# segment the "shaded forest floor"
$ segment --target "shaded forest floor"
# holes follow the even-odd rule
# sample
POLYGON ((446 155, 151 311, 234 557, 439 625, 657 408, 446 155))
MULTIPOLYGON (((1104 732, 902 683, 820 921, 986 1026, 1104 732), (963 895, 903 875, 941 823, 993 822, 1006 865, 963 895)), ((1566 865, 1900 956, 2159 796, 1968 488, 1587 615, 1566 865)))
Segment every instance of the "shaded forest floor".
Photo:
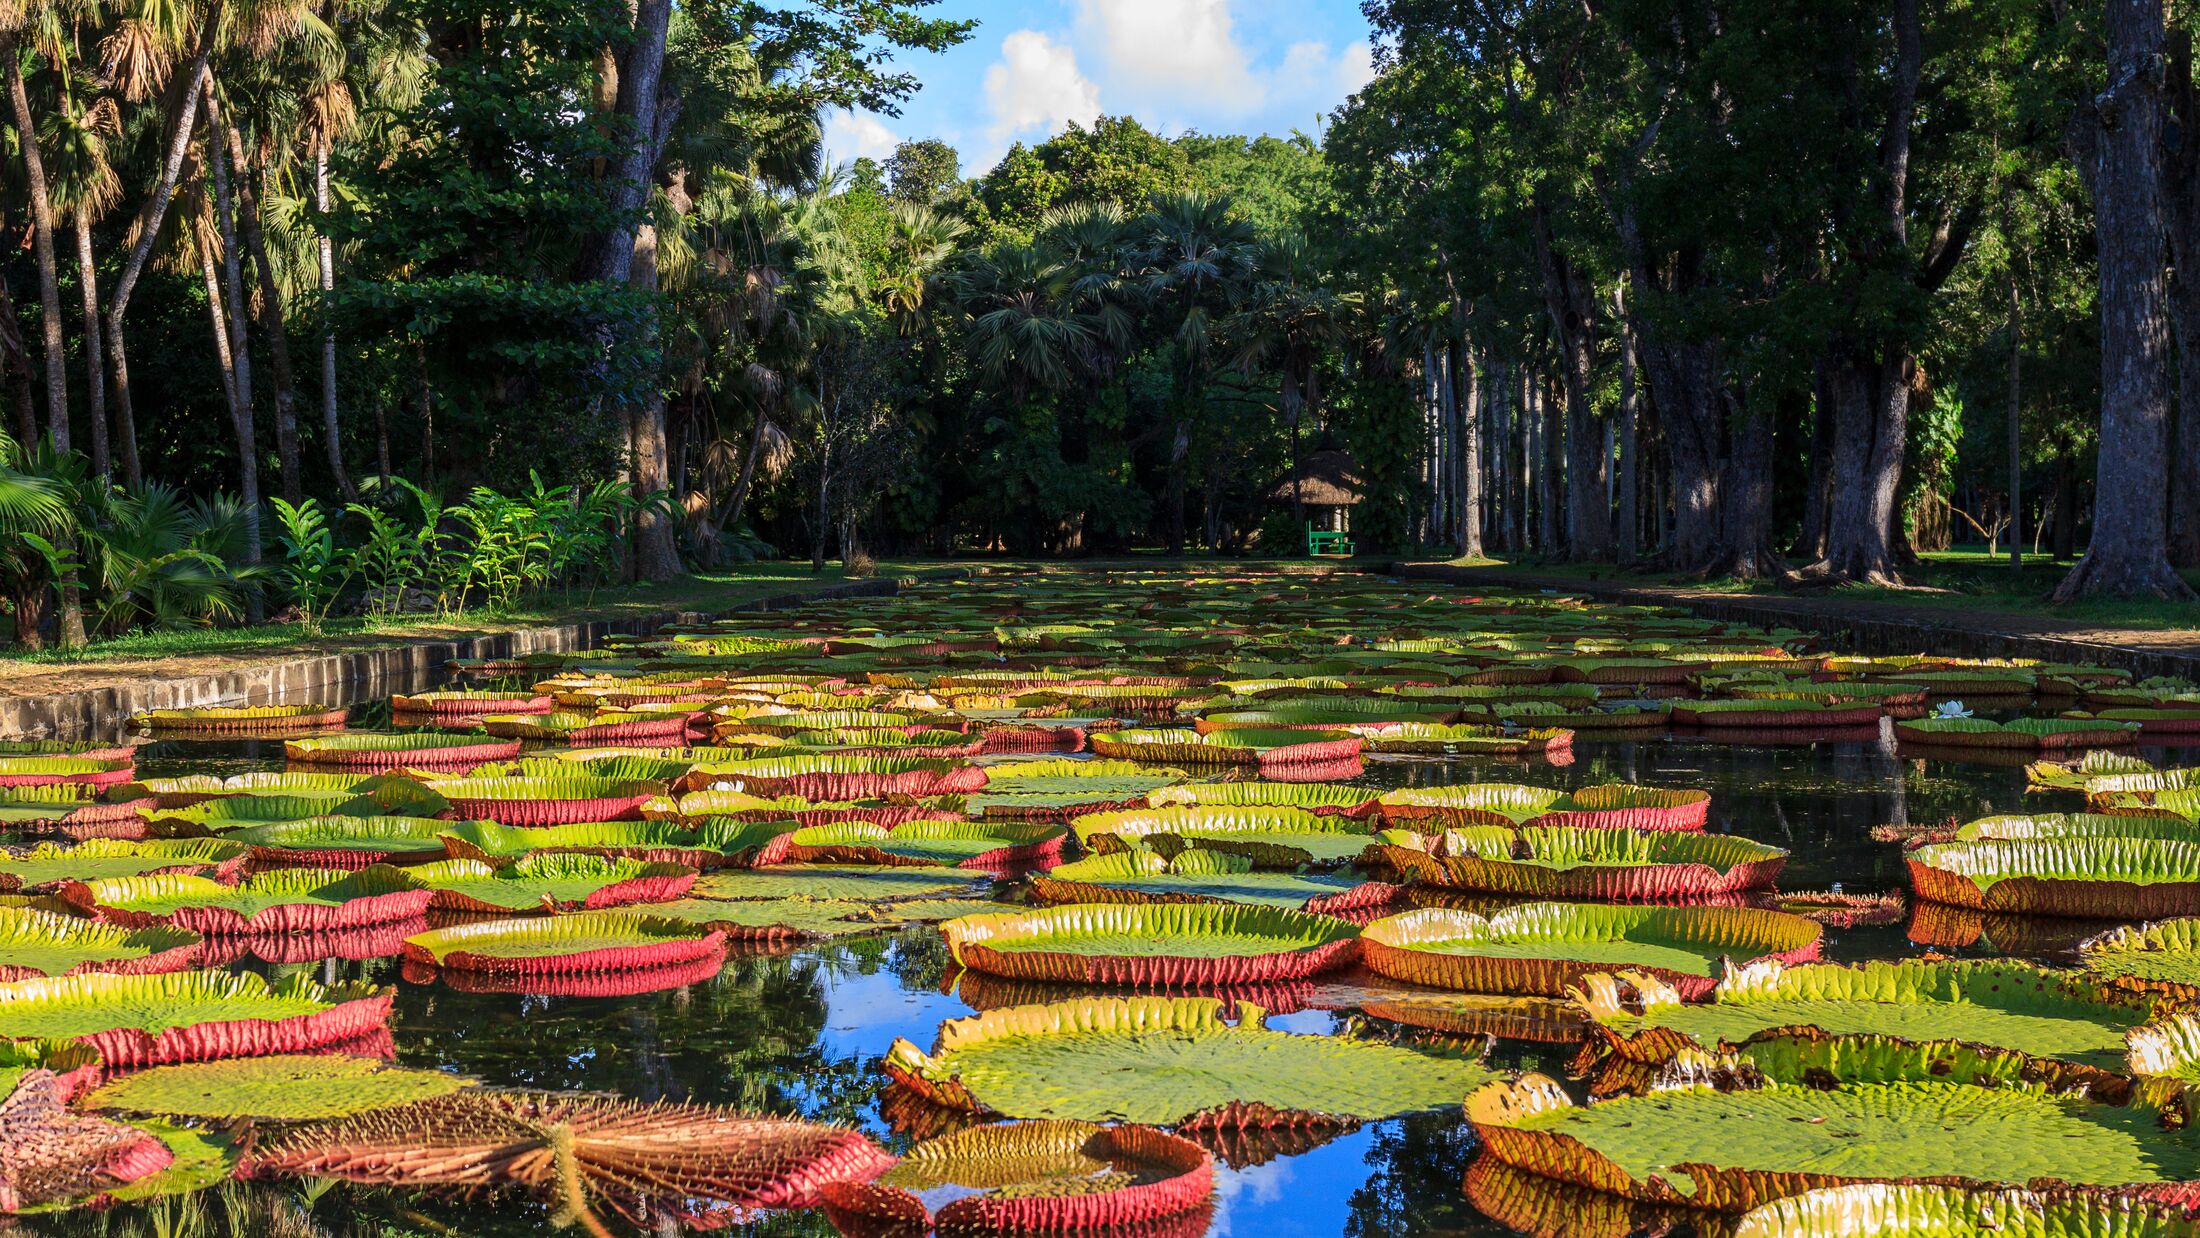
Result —
MULTIPOLYGON (((1483 560, 1472 563, 1421 562, 1392 565, 1410 579, 1440 581, 1455 588, 1540 589, 1580 593, 1603 600, 1678 607, 1705 616, 1771 627, 1795 627, 1835 638, 1837 645, 1865 654, 1935 653, 1971 657, 2021 657, 2122 667, 2141 678, 2166 674, 2200 681, 2200 607, 2109 603, 2057 609, 2048 607, 2042 597, 1986 592, 1965 593, 1945 584, 1934 590, 1819 589, 1787 592, 1768 586, 1744 588, 1733 582, 1693 582, 1653 573, 1567 565, 1501 564, 1483 560)), ((2028 567, 2026 573, 2043 581, 2059 572, 2028 567)), ((1959 576, 1965 565, 1949 564, 1948 577, 1959 576)))

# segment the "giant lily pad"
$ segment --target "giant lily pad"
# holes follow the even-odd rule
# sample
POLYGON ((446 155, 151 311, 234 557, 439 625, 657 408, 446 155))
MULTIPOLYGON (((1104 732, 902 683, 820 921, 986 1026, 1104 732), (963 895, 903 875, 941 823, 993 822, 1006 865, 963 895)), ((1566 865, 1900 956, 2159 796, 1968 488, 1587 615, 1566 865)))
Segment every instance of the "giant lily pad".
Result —
POLYGON ((1155 808, 1186 806, 1246 807, 1292 807, 1316 813, 1339 813, 1360 817, 1374 812, 1380 793, 1374 789, 1343 784, 1255 781, 1185 783, 1156 790, 1147 796, 1148 805, 1155 808))
POLYGON ((1278 767, 1336 761, 1358 756, 1364 745, 1360 737, 1341 731, 1276 729, 1245 727, 1202 733, 1186 729, 1132 729, 1095 733, 1088 740, 1094 751, 1105 757, 1172 766, 1211 766, 1278 767))
POLYGON ((636 1102, 604 1097, 469 1089, 443 1097, 298 1127, 261 1142, 247 1168, 258 1173, 322 1177, 407 1188, 465 1193, 512 1189, 538 1194, 574 1216, 600 1201, 628 1216, 658 1215, 721 1225, 748 1216, 754 1209, 811 1206, 825 1181, 868 1181, 893 1162, 864 1136, 819 1123, 744 1114, 709 1106, 636 1102))
POLYGON ((1953 906, 2004 912, 2072 916, 2158 917, 2200 914, 2200 842, 2145 838, 2058 838, 1933 844, 1910 852, 1906 860, 1918 897, 1953 906))
POLYGON ((874 1184, 852 1179, 829 1181, 820 1190, 830 1219, 851 1233, 883 1225, 949 1233, 1138 1233, 1160 1238, 1194 1238, 1207 1230, 1214 1185, 1209 1153, 1188 1139, 1140 1126, 1105 1127, 1081 1122, 1031 1122, 973 1128, 923 1142, 874 1184), (932 1214, 920 1194, 949 1199, 932 1214))
POLYGON ((249 846, 254 859, 262 864, 291 865, 336 869, 355 869, 381 863, 420 861, 443 857, 442 833, 455 827, 454 823, 433 818, 333 815, 251 826, 224 832, 224 842, 249 846))
POLYGON ((1694 1001, 1713 991, 1722 960, 1773 958, 1792 963, 1816 959, 1822 928, 1804 917, 1752 908, 1704 907, 1612 907, 1538 902, 1509 908, 1487 916, 1436 907, 1387 917, 1365 927, 1362 956, 1369 969, 1393 979, 1467 991, 1560 996, 1593 972, 1631 969, 1653 975, 1694 1001))
POLYGON ((254 973, 182 972, 156 975, 83 974, 0 984, 0 1039, 76 1039, 97 1048, 110 1070, 230 1057, 313 1051, 384 1030, 393 991, 366 985, 324 986, 303 975, 272 984, 254 973))
POLYGON ((499 912, 594 909, 675 899, 687 894, 696 881, 696 871, 683 866, 592 855, 547 853, 530 855, 502 868, 472 859, 448 860, 408 870, 433 893, 431 906, 447 910, 499 912))
POLYGON ((2181 1002, 2200 1001, 2200 919, 2180 918, 2139 926, 2123 926, 2081 943, 2080 958, 2085 971, 2124 987, 2158 993, 2181 1002))
POLYGON ((2146 1021, 2154 1003, 2103 982, 2010 960, 1879 960, 1853 967, 1831 964, 1786 965, 1769 960, 1728 972, 1705 1004, 1684 1004, 1675 988, 1642 975, 1587 978, 1578 997, 1612 1050, 1637 1063, 1659 1065, 1688 1048, 1714 1048, 1782 1029, 1809 1027, 1834 1036, 1879 1036, 1916 1042, 1958 1040, 2114 1071, 2124 1068, 2126 1033, 2146 1021), (1625 1002, 1622 983, 1635 995, 1625 1002))
POLYGON ((1232 984, 1299 978, 1348 963, 1356 955, 1357 928, 1342 920, 1281 909, 1227 904, 1077 905, 1016 914, 978 915, 946 922, 940 929, 959 964, 975 970, 1018 979, 1134 984, 1232 984))
POLYGON ((943 1023, 934 1054, 897 1039, 883 1065, 897 1080, 951 1106, 1017 1117, 1171 1124, 1201 1115, 1228 1125, 1353 1122, 1446 1107, 1493 1076, 1476 1062, 1339 1036, 1291 1034, 1266 1028, 1260 1008, 1240 1004, 1236 1023, 1225 1022, 1223 1002, 1203 997, 1093 998, 1046 1005, 1012 1007, 943 1023))
POLYGON ((221 1120, 252 1118, 292 1121, 336 1117, 441 1096, 472 1085, 469 1079, 439 1071, 403 1069, 389 1066, 379 1059, 329 1054, 286 1054, 154 1067, 108 1083, 89 1094, 82 1103, 85 1108, 221 1120))
POLYGON ((563 853, 621 857, 645 862, 677 864, 700 869, 722 867, 754 856, 783 832, 781 826, 718 819, 693 827, 667 821, 592 822, 531 828, 501 826, 493 822, 445 823, 441 842, 453 858, 495 861, 537 853, 563 853))
POLYGON ((1348 876, 1257 871, 1250 857, 1190 848, 1166 859, 1156 852, 1138 849, 1091 857, 1057 867, 1031 881, 1032 897, 1049 904, 1108 903, 1232 902, 1265 905, 1337 915, 1369 905, 1388 903, 1396 888, 1356 881, 1348 876))
POLYGON ((65 882, 166 873, 202 874, 216 880, 233 880, 249 855, 249 849, 238 843, 208 839, 144 840, 93 839, 73 846, 41 844, 17 855, 0 855, 0 891, 49 888, 65 882))
POLYGON ((1337 814, 1319 814, 1298 808, 1274 806, 1239 807, 1191 806, 1093 814, 1077 817, 1070 825, 1089 849, 1108 841, 1151 847, 1168 855, 1186 848, 1217 850, 1246 856, 1262 866, 1291 868, 1310 863, 1341 863, 1355 858, 1378 840, 1363 820, 1337 814))
POLYGON ((2008 1056, 1881 1041, 1789 1040, 1766 1041, 1745 1051, 1746 1068, 1731 1077, 1763 1085, 1725 1090, 1697 1079, 1724 1074, 1678 1075, 1649 1095, 1578 1107, 1554 1081, 1540 1075, 1485 1086, 1467 1099, 1468 1118, 1490 1153, 1514 1166, 1616 1194, 1736 1213, 1805 1190, 1864 1182, 1932 1180, 1952 1185, 2117 1185, 2176 1182, 2200 1175, 2200 1140, 2182 1126, 2164 1123, 2165 1109, 2181 1114, 2185 1101, 2178 1087, 2135 1090, 2128 1103, 2116 1104, 2027 1082, 2008 1056))
POLYGON ((1570 793, 1513 784, 1468 784, 1428 788, 1411 788, 1385 793, 1380 802, 1384 817, 1395 820, 1435 819, 1450 824, 1481 824, 1563 826, 1660 830, 1702 830, 1708 815, 1709 793, 1698 789, 1670 789, 1611 784, 1582 788, 1570 793))
POLYGON ((433 786, 461 817, 491 820, 510 825, 533 826, 614 820, 638 815, 639 808, 661 790, 660 784, 607 778, 583 772, 550 776, 470 778, 439 780, 433 786))
POLYGON ((1732 1238, 1951 1238, 1961 1235, 1990 1234, 2011 1238, 2200 1238, 2200 1223, 2178 1208, 2135 1195, 2094 1190, 1969 1190, 1945 1185, 1875 1182, 1818 1189, 1763 1205, 1745 1215, 1730 1233, 1732 1238))
POLYGON ((1559 759, 1557 755, 1571 751, 1575 732, 1561 727, 1526 728, 1479 724, 1404 723, 1365 735, 1368 751, 1387 754, 1547 756, 1559 759))
POLYGON ((154 974, 186 970, 196 964, 202 939, 199 933, 163 926, 132 929, 29 908, 0 908, 0 982, 91 972, 126 974, 154 974))
POLYGON ((73 906, 116 923, 139 927, 161 923, 212 935, 322 933, 406 920, 423 914, 435 894, 408 871, 379 865, 353 871, 326 869, 286 869, 257 874, 229 886, 202 877, 174 874, 68 883, 59 895, 73 906))
POLYGON ((970 894, 979 888, 980 874, 964 869, 899 867, 883 868, 824 865, 784 865, 758 869, 708 874, 696 882, 693 892, 699 897, 724 900, 771 899, 794 897, 856 901, 884 901, 970 894))
POLYGON ((1380 848, 1386 863, 1422 882, 1458 889, 1533 897, 1631 901, 1651 901, 1770 888, 1787 858, 1786 851, 1736 836, 1687 831, 1565 827, 1528 827, 1516 831, 1497 827, 1481 827, 1447 833, 1438 853, 1392 843, 1380 848))
POLYGON ((700 764, 689 778, 695 789, 734 791, 765 797, 794 795, 813 801, 826 801, 975 792, 987 784, 984 769, 950 760, 916 757, 851 754, 816 754, 700 764))
POLYGON ((134 720, 157 731, 238 732, 291 730, 342 725, 347 718, 347 709, 319 704, 291 705, 204 707, 178 709, 155 709, 136 716, 134 720))
POLYGON ((284 745, 287 758, 293 763, 372 769, 468 765, 517 757, 522 743, 520 739, 440 733, 389 734, 349 733, 340 735, 289 740, 284 745))
POLYGON ((581 914, 519 920, 482 921, 432 930, 406 938, 403 949, 407 960, 449 969, 518 975, 653 968, 691 963, 723 953, 724 933, 673 919, 619 912, 590 912, 581 914))
POLYGON ((2006 815, 1978 818, 1957 828, 1953 841, 2010 841, 2023 839, 2156 838, 2200 843, 2200 825, 2181 819, 2090 813, 2068 813, 2064 814, 2006 815))
POLYGON ((0 1214, 10 1214, 100 1193, 157 1174, 174 1162, 173 1152, 158 1137, 132 1126, 69 1111, 56 1075, 36 1070, 13 1082, 0 1104, 0 1214))
POLYGON ((942 866, 997 871, 1021 865, 1047 866, 1057 862, 1070 831, 1060 825, 1037 822, 977 822, 917 819, 887 827, 856 821, 806 827, 794 831, 787 839, 784 859, 795 862, 892 865, 918 867, 942 866))
POLYGON ((71 784, 105 788, 129 781, 134 773, 133 761, 128 757, 111 759, 66 755, 24 755, 0 754, 0 786, 23 786, 71 784))

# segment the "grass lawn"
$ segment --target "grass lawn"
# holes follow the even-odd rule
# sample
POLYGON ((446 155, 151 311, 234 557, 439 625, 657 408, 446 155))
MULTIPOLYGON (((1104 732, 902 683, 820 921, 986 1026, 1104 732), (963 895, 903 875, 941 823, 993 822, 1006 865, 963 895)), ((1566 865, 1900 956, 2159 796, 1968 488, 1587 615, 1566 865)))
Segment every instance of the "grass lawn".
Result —
MULTIPOLYGON (((1457 566, 1511 567, 1544 575, 1619 583, 1689 588, 1726 593, 1794 597, 1817 597, 2010 614, 2142 630, 2200 630, 2200 604, 2138 601, 2080 601, 2056 608, 2045 600, 2073 565, 2047 554, 2025 554, 2022 573, 2012 573, 2005 553, 1989 557, 1981 547, 1924 553, 1916 588, 1894 589, 1864 585, 1846 585, 1827 590, 1787 590, 1774 581, 1695 580, 1679 574, 1619 569, 1609 566, 1543 562, 1534 558, 1453 560, 1457 566)), ((2185 572, 2186 579, 2200 590, 2200 572, 2185 572)))
MULTIPOLYGON (((836 564, 814 575, 806 562, 757 562, 724 571, 690 576, 659 584, 643 583, 600 589, 594 593, 554 591, 502 612, 469 611, 457 617, 411 614, 373 621, 354 616, 330 619, 319 637, 308 636, 299 623, 141 632, 93 642, 87 649, 73 651, 0 649, 0 664, 79 666, 205 655, 223 656, 279 654, 293 649, 328 654, 404 641, 441 639, 584 620, 606 619, 668 611, 720 611, 764 597, 849 581, 836 564)), ((901 565, 881 564, 876 575, 895 576, 901 565)))

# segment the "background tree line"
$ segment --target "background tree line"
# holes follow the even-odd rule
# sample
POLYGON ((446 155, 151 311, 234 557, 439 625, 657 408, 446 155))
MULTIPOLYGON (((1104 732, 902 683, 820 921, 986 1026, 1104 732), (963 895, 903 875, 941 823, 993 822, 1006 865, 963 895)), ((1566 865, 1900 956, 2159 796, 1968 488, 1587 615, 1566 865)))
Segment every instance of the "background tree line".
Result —
POLYGON ((2200 286, 2180 273, 2200 245, 2200 144, 2189 31, 2165 22, 2160 0, 1841 0, 1728 8, 1708 0, 1368 0, 1380 73, 1314 137, 1159 136, 1127 117, 1074 126, 972 178, 942 142, 907 142, 886 161, 827 165, 820 117, 832 106, 890 111, 918 85, 890 54, 953 44, 970 28, 924 15, 925 0, 855 0, 821 9, 744 0, 115 0, 0 4, 8 94, 0 358, 14 433, 8 468, 74 494, 79 526, 7 553, 15 607, 72 609, 108 543, 95 508, 165 490, 214 505, 160 540, 195 551, 160 571, 246 571, 262 557, 262 495, 388 507, 430 494, 628 482, 626 571, 654 579, 767 551, 1091 554, 1142 546, 1295 552, 1306 514, 1274 493, 1313 449, 1349 450, 1362 478, 1353 529, 1364 550, 1436 547, 1649 563, 1705 574, 1887 583, 1953 536, 2086 553, 2064 590, 2184 596, 2174 568, 2200 566, 2200 286))

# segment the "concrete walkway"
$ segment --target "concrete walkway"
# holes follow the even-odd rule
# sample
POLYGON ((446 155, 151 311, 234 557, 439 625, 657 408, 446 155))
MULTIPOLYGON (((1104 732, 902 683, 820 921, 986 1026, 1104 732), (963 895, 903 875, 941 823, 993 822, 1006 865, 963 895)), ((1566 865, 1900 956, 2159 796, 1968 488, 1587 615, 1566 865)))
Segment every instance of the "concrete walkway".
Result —
POLYGON ((2200 682, 2200 635, 2192 631, 2121 629, 2041 616, 1851 600, 1829 593, 1813 596, 1744 595, 1683 587, 1632 583, 1625 580, 1592 581, 1507 568, 1480 568, 1428 562, 1397 562, 1389 570, 1403 578, 1473 588, 1547 590, 1627 603, 1673 606, 1710 618, 1768 627, 1787 626, 1821 634, 1849 652, 1878 655, 1934 653, 1956 656, 2030 658, 2059 662, 2085 662, 2126 669, 2138 678, 2171 674, 2200 682))

